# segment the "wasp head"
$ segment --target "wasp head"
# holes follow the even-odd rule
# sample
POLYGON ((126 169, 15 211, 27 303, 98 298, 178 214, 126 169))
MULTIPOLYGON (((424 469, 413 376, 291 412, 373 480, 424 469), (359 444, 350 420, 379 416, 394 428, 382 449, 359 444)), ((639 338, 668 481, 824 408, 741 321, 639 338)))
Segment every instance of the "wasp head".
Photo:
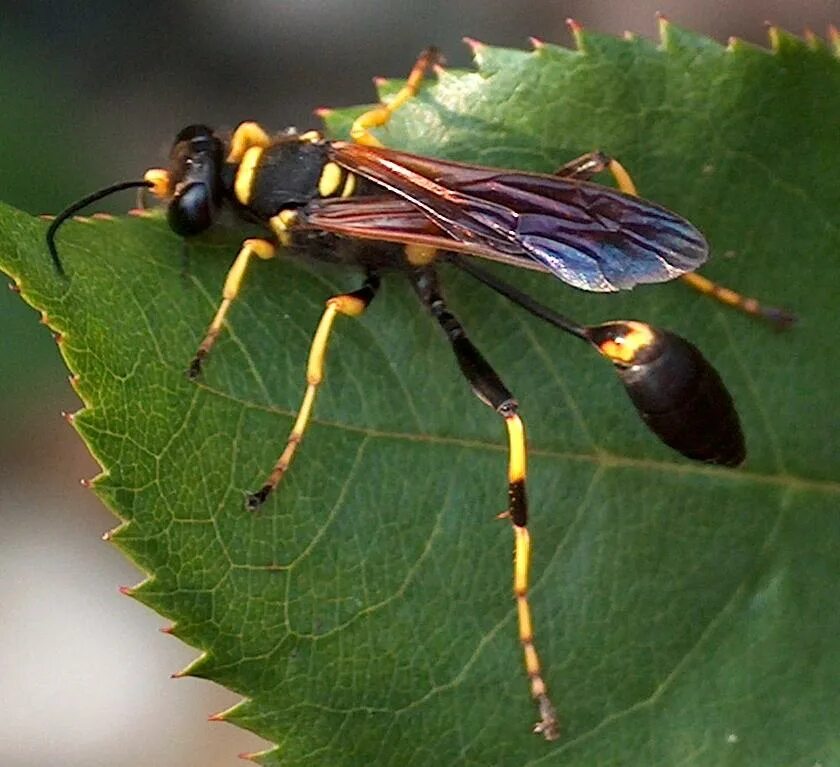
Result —
POLYGON ((221 174, 223 163, 223 142, 205 125, 198 124, 189 126, 178 132, 170 152, 170 170, 150 169, 144 177, 154 195, 168 200, 167 219, 172 230, 182 236, 191 236, 206 230, 213 222, 222 203, 223 189, 221 174))

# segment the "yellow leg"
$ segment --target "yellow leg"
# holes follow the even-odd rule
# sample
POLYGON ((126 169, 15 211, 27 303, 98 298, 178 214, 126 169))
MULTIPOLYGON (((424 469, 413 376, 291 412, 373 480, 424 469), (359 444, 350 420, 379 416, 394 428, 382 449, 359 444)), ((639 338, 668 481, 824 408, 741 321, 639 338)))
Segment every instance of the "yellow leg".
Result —
POLYGON ((525 491, 526 467, 526 448, 524 427, 520 418, 516 413, 508 413, 505 418, 509 439, 509 508, 507 514, 512 520, 515 539, 514 560, 514 593, 517 605, 519 639, 523 649, 526 671, 529 678, 532 696, 539 708, 540 720, 534 727, 534 732, 542 734, 548 741, 559 738, 559 722, 554 708, 549 698, 534 640, 533 624, 528 596, 531 548, 530 536, 526 526, 527 504, 525 491))
MULTIPOLYGON (((796 319, 795 315, 783 309, 761 304, 757 299, 743 295, 696 273, 688 273, 681 276, 680 281, 703 294, 708 295, 725 304, 747 314, 759 317, 770 322, 781 329, 789 326, 795 323, 796 319)), ((638 196, 635 185, 627 171, 616 160, 609 158, 607 167, 615 179, 620 190, 627 194, 638 196)))
POLYGON ((516 400, 484 357, 469 339, 463 326, 447 307, 433 266, 428 263, 416 266, 410 277, 419 298, 437 321, 449 340, 459 366, 475 395, 504 419, 509 441, 508 484, 508 507, 499 517, 509 519, 512 524, 515 539, 513 587, 517 605, 518 633, 523 652, 532 695, 539 708, 540 718, 534 729, 548 740, 559 738, 559 724, 557 716, 548 696, 546 684, 542 676, 540 661, 534 643, 533 623, 528 598, 528 592, 531 546, 527 525, 528 511, 526 487, 527 462, 525 432, 522 421, 518 414, 516 400))
POLYGON ((325 359, 329 340, 335 318, 339 314, 352 317, 360 316, 365 310, 374 297, 379 285, 379 278, 370 274, 362 288, 352 293, 335 296, 329 299, 314 336, 310 349, 306 373, 307 385, 299 411, 282 453, 268 478, 260 490, 247 496, 247 507, 252 510, 258 508, 279 483, 289 467, 310 420, 318 387, 323 380, 325 359))
POLYGON ((370 146, 382 146, 381 142, 369 131, 373 129, 386 125, 394 112, 415 96, 427 69, 439 59, 439 52, 433 48, 427 48, 420 55, 410 73, 405 85, 388 104, 383 104, 362 114, 356 119, 351 127, 350 134, 354 142, 370 146))
POLYGON ((784 329, 793 325, 797 319, 796 315, 782 308, 762 304, 757 299, 743 295, 696 273, 688 273, 680 277, 683 283, 700 292, 749 315, 757 316, 773 324, 779 329, 784 329))
POLYGON ((196 379, 200 374, 203 361, 210 351, 220 332, 226 315, 233 301, 238 295, 244 275, 251 257, 256 256, 262 259, 272 258, 275 254, 275 246, 267 240, 257 239, 249 239, 244 241, 241 249, 227 275, 223 289, 223 298, 211 323, 188 370, 189 379, 196 379))

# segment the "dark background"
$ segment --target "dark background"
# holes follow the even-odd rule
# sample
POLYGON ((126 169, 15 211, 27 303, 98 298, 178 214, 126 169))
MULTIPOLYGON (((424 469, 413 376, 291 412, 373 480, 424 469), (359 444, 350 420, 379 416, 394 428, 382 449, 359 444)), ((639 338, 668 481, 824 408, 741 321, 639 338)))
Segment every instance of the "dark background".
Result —
MULTIPOLYGON (((724 42, 731 34, 765 46, 767 19, 798 33, 807 27, 824 36, 829 21, 840 22, 840 0, 777 0, 763 3, 704 0, 587 1, 483 0, 420 3, 328 0, 164 2, 0 3, 0 199, 34 213, 55 212, 76 197, 117 180, 136 178, 148 167, 162 164, 173 135, 186 124, 202 121, 220 129, 254 118, 271 127, 318 127, 312 108, 363 103, 373 99, 372 75, 404 76, 420 49, 433 42, 445 52, 450 66, 469 67, 469 53, 460 40, 466 35, 494 44, 523 47, 531 36, 569 45, 566 16, 598 31, 656 36, 655 11, 724 42)), ((235 696, 194 679, 171 681, 168 675, 188 662, 195 652, 156 631, 165 621, 118 594, 117 584, 134 584, 141 575, 98 537, 116 521, 77 480, 94 475, 97 468, 59 413, 79 408, 49 333, 13 293, 0 292, 0 643, 0 763, 9 767, 20 765, 231 765, 237 752, 261 748, 259 739, 225 725, 206 724, 205 716, 237 701, 235 696)), ((134 203, 127 194, 99 208, 124 211, 134 203)))

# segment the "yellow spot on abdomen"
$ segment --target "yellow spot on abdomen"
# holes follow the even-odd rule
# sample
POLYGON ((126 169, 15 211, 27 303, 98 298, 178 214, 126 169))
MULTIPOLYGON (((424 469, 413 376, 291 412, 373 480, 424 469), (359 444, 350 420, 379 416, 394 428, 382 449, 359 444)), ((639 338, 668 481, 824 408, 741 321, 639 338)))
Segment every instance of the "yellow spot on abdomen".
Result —
POLYGON ((652 344, 655 340, 654 330, 648 324, 637 322, 625 322, 626 332, 612 340, 607 340, 599 345, 599 350, 612 361, 627 364, 632 364, 636 358, 640 350, 652 344))

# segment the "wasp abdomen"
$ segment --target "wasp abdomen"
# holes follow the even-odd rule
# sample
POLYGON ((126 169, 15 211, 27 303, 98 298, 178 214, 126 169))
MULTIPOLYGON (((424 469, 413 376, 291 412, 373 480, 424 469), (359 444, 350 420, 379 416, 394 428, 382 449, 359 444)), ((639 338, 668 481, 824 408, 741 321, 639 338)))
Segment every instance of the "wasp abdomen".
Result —
POLYGON ((745 445, 739 418, 730 395, 718 373, 696 347, 680 336, 637 322, 613 322, 588 329, 588 336, 599 351, 613 362, 631 400, 648 427, 666 444, 691 459, 727 466, 738 466, 745 458, 745 445))

